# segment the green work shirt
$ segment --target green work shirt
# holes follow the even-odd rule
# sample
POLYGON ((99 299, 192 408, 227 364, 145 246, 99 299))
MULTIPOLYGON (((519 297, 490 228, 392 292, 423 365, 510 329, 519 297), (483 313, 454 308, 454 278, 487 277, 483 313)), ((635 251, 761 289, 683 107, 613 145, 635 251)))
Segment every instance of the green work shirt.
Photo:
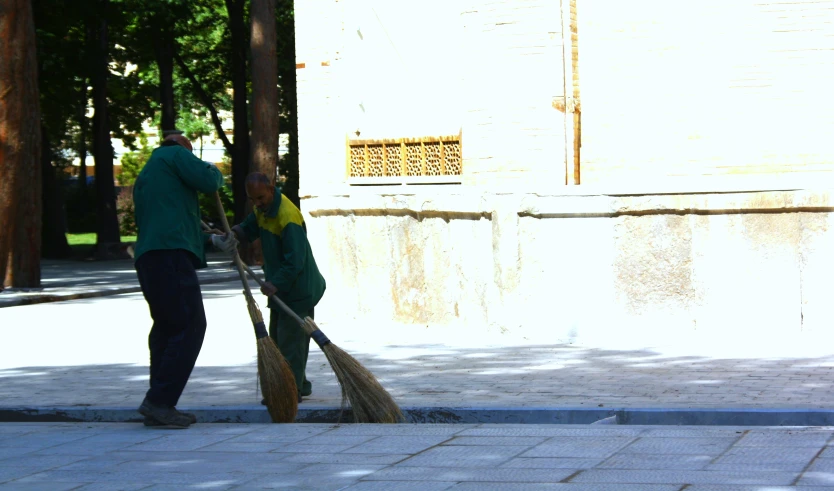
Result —
POLYGON ((185 148, 178 145, 156 148, 137 177, 133 190, 135 214, 138 236, 135 248, 134 259, 149 251, 183 249, 192 252, 197 260, 196 268, 206 267, 205 248, 208 236, 201 231, 201 216, 197 192, 214 193, 220 189, 224 183, 222 175, 214 165, 199 159, 185 148))
MULTIPOLYGON (((256 209, 239 225, 249 242, 261 238, 265 277, 267 281, 273 284, 278 290, 277 296, 293 310, 300 311, 312 309, 322 299, 326 286, 325 280, 318 270, 306 233, 306 226, 299 209, 276 187, 273 203, 265 213, 256 209)), ((279 307, 270 300, 269 308, 279 307)))

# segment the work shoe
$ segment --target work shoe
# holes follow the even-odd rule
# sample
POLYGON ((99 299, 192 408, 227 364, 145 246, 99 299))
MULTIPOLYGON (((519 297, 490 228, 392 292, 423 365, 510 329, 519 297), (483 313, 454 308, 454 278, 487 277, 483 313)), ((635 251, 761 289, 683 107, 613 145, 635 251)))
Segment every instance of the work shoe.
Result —
MULTIPOLYGON (((151 417, 146 416, 143 422, 144 426, 153 427, 162 426, 166 426, 166 425, 156 420, 151 417)), ((190 419, 190 424, 196 424, 196 416, 190 413, 179 412, 183 415, 190 419)))
POLYGON ((191 423, 191 419, 187 416, 181 413, 172 407, 154 404, 145 398, 137 411, 147 418, 154 420, 162 425, 183 428, 189 427, 191 423))
POLYGON ((197 421, 196 415, 192 413, 183 412, 178 410, 179 409, 173 408, 182 415, 188 418, 190 423, 191 424, 195 424, 197 421))

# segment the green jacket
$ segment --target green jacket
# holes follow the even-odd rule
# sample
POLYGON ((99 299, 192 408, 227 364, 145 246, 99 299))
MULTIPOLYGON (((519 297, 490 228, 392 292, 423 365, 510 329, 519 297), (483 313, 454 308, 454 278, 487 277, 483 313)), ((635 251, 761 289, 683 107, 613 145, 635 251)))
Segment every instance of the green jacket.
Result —
MULTIPOLYGON (((325 280, 318 270, 306 233, 306 225, 298 208, 276 187, 274 201, 266 213, 256 209, 239 225, 249 242, 259 237, 261 241, 266 280, 274 285, 278 291, 277 296, 295 311, 309 310, 319 303, 326 288, 325 280)), ((269 308, 278 308, 270 299, 269 308)))
POLYGON ((199 159, 182 146, 176 145, 156 148, 136 179, 133 190, 135 217, 138 233, 134 256, 135 260, 147 251, 156 250, 183 249, 192 252, 197 259, 196 268, 206 267, 205 246, 209 235, 201 232, 201 217, 197 192, 216 193, 224 183, 221 173, 215 166, 199 159))

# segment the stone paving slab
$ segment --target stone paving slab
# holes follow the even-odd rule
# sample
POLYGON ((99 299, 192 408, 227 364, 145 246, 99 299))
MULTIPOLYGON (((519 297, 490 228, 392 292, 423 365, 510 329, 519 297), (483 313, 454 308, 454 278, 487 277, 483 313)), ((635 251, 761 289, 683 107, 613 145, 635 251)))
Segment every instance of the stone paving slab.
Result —
POLYGON ((588 490, 703 491, 818 491, 834 489, 830 460, 819 457, 832 447, 834 428, 778 427, 679 427, 668 433, 647 425, 626 428, 567 425, 556 428, 546 425, 461 425, 197 424, 186 430, 166 430, 128 423, 0 423, 0 442, 15 442, 14 452, 0 454, 0 489, 266 489, 279 488, 321 490, 545 490, 580 491, 588 490), (796 455, 795 466, 761 460, 755 466, 742 464, 713 468, 724 456, 737 452, 766 449, 741 445, 748 436, 767 442, 769 454, 796 455), (523 457, 524 453, 582 440, 595 447, 613 449, 609 454, 590 460, 577 455, 559 458, 523 457), (665 449, 712 441, 731 442, 724 453, 669 454, 665 449), (520 428, 529 433, 498 441, 491 433, 516 433, 520 428), (806 444, 801 447, 790 446, 797 437, 806 444), (560 430, 563 436, 552 436, 552 430, 560 430), (636 446, 646 453, 629 452, 636 446), (271 450, 259 445, 270 442, 271 450))

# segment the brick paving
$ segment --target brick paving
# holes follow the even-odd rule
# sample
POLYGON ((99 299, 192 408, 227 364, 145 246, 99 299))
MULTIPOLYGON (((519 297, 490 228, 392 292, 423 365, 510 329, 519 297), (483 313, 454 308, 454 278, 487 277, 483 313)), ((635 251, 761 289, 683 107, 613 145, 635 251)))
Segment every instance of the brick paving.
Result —
MULTIPOLYGON (((557 344, 498 336, 457 335, 440 327, 426 328, 322 323, 321 327, 331 339, 371 369, 403 406, 552 407, 628 407, 825 409, 834 407, 834 354, 827 354, 828 346, 810 345, 781 356, 757 354, 756 343, 735 346, 733 353, 697 353, 683 344, 675 349, 624 348, 620 349, 557 344)), ((4 341, 0 347, 0 406, 137 406, 147 385, 147 333, 151 322, 141 293, 0 309, 0 328, 4 341)), ((209 326, 203 351, 180 404, 187 406, 219 406, 257 404, 254 338, 237 285, 233 282, 204 287, 209 326)), ((313 405, 339 406, 339 389, 325 358, 313 343, 308 367, 315 393, 306 402, 313 405)))
POLYGON ((148 429, 137 423, 37 424, 0 423, 0 489, 124 489, 289 489, 362 491, 381 490, 443 490, 688 491, 769 491, 834 489, 834 449, 831 445, 834 428, 669 427, 573 425, 342 425, 311 424, 269 425, 197 424, 187 430, 148 429))

